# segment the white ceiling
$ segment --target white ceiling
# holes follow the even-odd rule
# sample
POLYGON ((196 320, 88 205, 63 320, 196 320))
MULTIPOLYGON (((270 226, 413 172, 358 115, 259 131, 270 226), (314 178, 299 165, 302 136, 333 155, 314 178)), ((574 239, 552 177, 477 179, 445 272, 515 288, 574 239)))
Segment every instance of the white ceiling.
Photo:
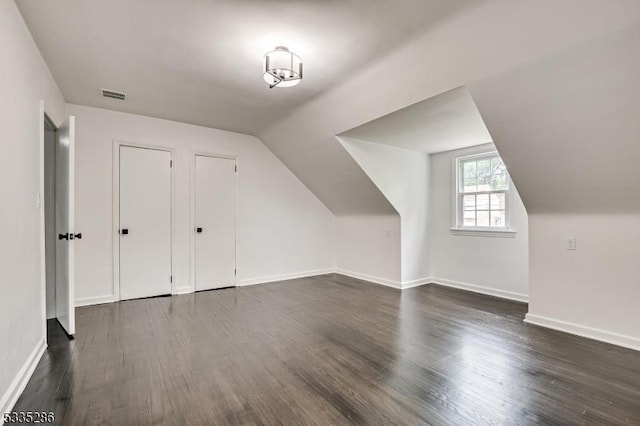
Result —
POLYGON ((640 117, 638 106, 640 93, 640 3, 634 17, 639 21, 636 25, 611 34, 594 42, 583 44, 548 58, 475 82, 469 88, 483 115, 522 198, 529 214, 638 214, 640 210, 639 190, 640 186, 640 117))
MULTIPOLYGON (((378 61, 367 66, 366 72, 359 73, 345 83, 314 99, 259 134, 262 140, 335 215, 371 215, 394 213, 394 208, 334 136, 456 87, 472 87, 475 82, 539 60, 585 42, 593 42, 617 29, 627 27, 640 20, 640 2, 636 0, 605 1, 601 0, 487 0, 483 2, 467 2, 470 7, 449 16, 378 61)), ((470 90, 497 146, 502 123, 492 126, 483 106, 475 90, 470 90)), ((521 100, 520 96, 515 96, 512 103, 510 91, 499 90, 486 104, 511 105, 521 100)), ((519 107, 513 120, 526 121, 530 112, 519 107)), ((508 134, 511 146, 518 147, 520 135, 508 134)), ((504 129, 518 129, 514 123, 505 123, 504 129)), ((544 154, 553 156, 557 148, 544 150, 544 154)), ((635 118, 628 108, 621 116, 635 118)), ((554 107, 553 112, 559 112, 560 119, 565 112, 554 107)), ((591 91, 584 92, 588 103, 591 91)), ((519 190, 526 185, 516 181, 519 190)), ((534 136, 537 129, 527 129, 534 136)), ((577 151, 570 144, 573 156, 577 151)), ((524 189, 521 193, 526 204, 524 189)), ((521 161, 530 161, 524 156, 521 161)))
POLYGON ((351 138, 429 153, 446 151, 493 142, 491 137, 473 100, 466 87, 459 87, 397 111, 372 121, 342 134, 351 138))
POLYGON ((465 0, 205 0, 121 0, 99 1, 73 0, 15 0, 67 102, 117 110, 254 134, 316 95, 353 76, 366 63, 387 54, 390 49, 469 3, 465 0), (262 56, 277 45, 285 45, 304 59, 305 80, 295 88, 269 90, 261 77, 262 56), (125 103, 101 98, 99 88, 121 90, 129 94, 125 103))

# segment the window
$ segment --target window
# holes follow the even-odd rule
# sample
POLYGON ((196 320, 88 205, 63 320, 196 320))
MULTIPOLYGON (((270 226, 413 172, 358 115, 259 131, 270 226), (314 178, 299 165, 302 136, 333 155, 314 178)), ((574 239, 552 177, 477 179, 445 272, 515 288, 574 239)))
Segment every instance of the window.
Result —
POLYGON ((467 230, 509 231, 509 198, 510 180, 505 165, 497 152, 490 152, 476 155, 461 157, 456 160, 456 180, 457 212, 456 229, 467 230))

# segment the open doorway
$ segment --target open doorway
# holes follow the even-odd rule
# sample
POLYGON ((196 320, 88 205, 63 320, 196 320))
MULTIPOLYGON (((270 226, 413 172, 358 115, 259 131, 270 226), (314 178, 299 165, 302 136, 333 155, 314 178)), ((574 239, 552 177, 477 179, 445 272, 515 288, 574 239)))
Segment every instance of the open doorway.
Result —
POLYGON ((55 182, 56 170, 55 165, 56 155, 56 127, 45 113, 44 118, 44 203, 45 229, 45 265, 46 287, 46 308, 47 330, 53 325, 58 326, 55 322, 56 316, 56 241, 57 237, 56 232, 55 199, 55 182))
POLYGON ((42 139, 42 187, 44 210, 42 216, 44 243, 44 273, 45 313, 48 337, 51 332, 59 333, 61 327, 70 338, 75 334, 74 251, 74 241, 82 238, 82 234, 74 232, 74 158, 75 118, 70 116, 57 128, 42 107, 41 114, 43 128, 42 139))

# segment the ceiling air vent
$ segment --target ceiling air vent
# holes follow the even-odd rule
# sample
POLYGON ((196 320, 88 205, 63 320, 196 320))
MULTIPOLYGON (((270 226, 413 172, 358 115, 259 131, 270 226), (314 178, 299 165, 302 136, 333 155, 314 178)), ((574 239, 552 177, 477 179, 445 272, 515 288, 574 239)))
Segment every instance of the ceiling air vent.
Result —
POLYGON ((126 97, 126 93, 105 89, 101 89, 103 97, 117 100, 124 101, 126 97))

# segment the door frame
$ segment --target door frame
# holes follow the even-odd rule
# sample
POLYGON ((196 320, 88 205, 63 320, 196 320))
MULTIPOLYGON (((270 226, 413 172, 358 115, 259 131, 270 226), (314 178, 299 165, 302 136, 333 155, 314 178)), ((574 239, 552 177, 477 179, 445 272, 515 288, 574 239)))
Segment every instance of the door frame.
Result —
POLYGON ((120 236, 119 232, 120 226, 120 147, 127 147, 159 151, 169 152, 171 157, 172 165, 170 173, 170 221, 171 253, 170 257, 171 267, 171 294, 176 294, 176 280, 174 274, 175 270, 175 223, 175 152, 174 148, 164 146, 136 143, 115 139, 113 139, 112 158, 113 171, 112 202, 112 233, 113 275, 112 279, 113 283, 113 295, 114 301, 120 301, 120 236))
POLYGON ((238 261, 238 238, 237 234, 238 226, 238 189, 239 161, 237 156, 233 155, 199 151, 191 151, 191 158, 190 185, 190 277, 190 287, 180 289, 180 293, 196 292, 195 273, 195 260, 196 256, 195 245, 195 232, 196 188, 196 160, 197 156, 233 160, 236 168, 235 174, 234 187, 235 196, 234 211, 235 222, 234 230, 235 246, 234 261, 235 265, 234 286, 238 286, 238 277, 237 273, 238 261))
POLYGON ((39 188, 36 197, 36 204, 39 210, 40 232, 40 255, 41 289, 41 309, 43 321, 42 326, 42 331, 45 348, 48 344, 47 327, 46 296, 47 289, 46 262, 46 242, 45 193, 45 137, 44 124, 47 120, 56 130, 59 126, 53 121, 50 114, 47 114, 47 110, 44 99, 39 102, 38 127, 39 149, 39 188))

